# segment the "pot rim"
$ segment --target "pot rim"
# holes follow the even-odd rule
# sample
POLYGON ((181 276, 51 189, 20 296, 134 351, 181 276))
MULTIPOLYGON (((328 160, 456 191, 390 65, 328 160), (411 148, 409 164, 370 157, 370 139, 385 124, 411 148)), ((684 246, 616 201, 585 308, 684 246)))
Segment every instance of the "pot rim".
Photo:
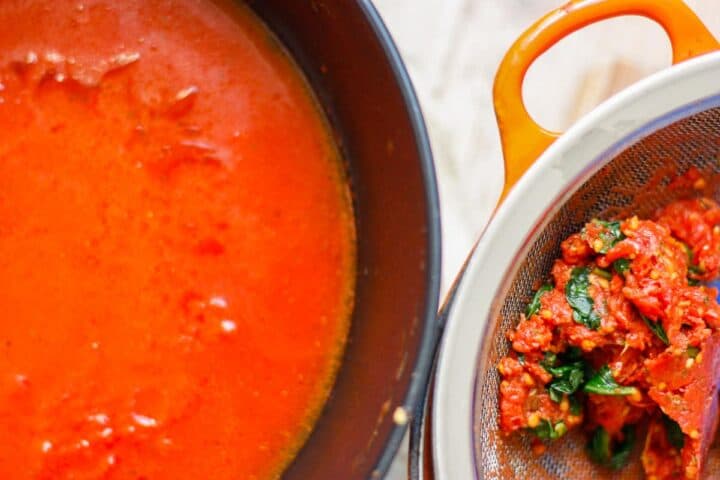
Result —
POLYGON ((535 237, 564 202, 589 178, 626 147, 661 128, 689 115, 720 104, 720 51, 687 61, 652 75, 611 98, 579 121, 550 146, 520 180, 486 227, 468 261, 457 291, 448 306, 448 318, 440 348, 433 391, 432 420, 432 454, 436 477, 440 479, 460 479, 483 478, 475 463, 474 404, 477 368, 489 346, 487 335, 491 318, 495 317, 502 305, 497 299, 508 287, 520 262, 535 237))
MULTIPOLYGON (((357 4, 375 35, 385 55, 403 99, 412 128, 419 156, 419 162, 425 191, 427 228, 427 251, 425 261, 425 306, 419 317, 422 322, 417 358, 411 372, 408 386, 401 405, 408 415, 415 411, 418 404, 423 401, 429 384, 429 379, 435 353, 439 342, 440 332, 436 322, 436 318, 439 302, 441 275, 441 228, 439 195, 432 152, 429 138, 420 104, 408 72, 391 34, 371 0, 359 0, 357 4)), ((408 422, 395 423, 373 470, 373 478, 382 478, 391 466, 408 427, 408 422)))

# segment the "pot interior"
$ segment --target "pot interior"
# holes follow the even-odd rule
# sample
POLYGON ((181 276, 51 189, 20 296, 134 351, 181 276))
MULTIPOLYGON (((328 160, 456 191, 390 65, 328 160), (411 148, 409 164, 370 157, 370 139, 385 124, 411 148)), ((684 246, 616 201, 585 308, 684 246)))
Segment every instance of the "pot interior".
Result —
POLYGON ((355 308, 345 357, 330 398, 311 437, 284 477, 290 479, 327 478, 362 479, 379 477, 387 469, 404 434, 405 425, 394 423, 394 413, 400 406, 410 411, 425 388, 435 336, 434 320, 439 286, 439 225, 437 195, 429 145, 415 98, 394 47, 369 1, 336 2, 275 0, 255 0, 247 3, 271 28, 291 53, 308 78, 328 118, 346 164, 352 188, 357 227, 358 271, 355 308))

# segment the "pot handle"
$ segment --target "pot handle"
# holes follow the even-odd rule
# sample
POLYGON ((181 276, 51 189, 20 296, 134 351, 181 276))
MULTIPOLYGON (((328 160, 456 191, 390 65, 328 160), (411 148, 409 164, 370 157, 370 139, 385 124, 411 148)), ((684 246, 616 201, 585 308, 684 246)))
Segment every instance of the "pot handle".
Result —
POLYGON ((720 45, 702 22, 682 0, 572 0, 565 5, 547 14, 522 34, 505 55, 496 74, 493 92, 495 109, 505 163, 505 183, 500 202, 505 197, 511 188, 531 165, 561 133, 545 130, 533 120, 525 108, 522 97, 522 86, 527 70, 534 61, 556 43, 568 35, 590 24, 617 16, 634 15, 644 16, 656 22, 666 31, 671 43, 674 64, 696 56, 720 49, 720 45))

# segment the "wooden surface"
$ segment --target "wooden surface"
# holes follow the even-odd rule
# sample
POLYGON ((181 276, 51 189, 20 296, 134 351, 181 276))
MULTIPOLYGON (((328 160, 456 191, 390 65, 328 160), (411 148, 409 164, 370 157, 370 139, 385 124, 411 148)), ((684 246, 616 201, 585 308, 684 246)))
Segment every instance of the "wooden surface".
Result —
MULTIPOLYGON (((383 16, 403 55, 421 101, 432 140, 440 189, 443 226, 443 292, 448 287, 489 218, 501 189, 503 166, 492 106, 491 92, 493 79, 498 63, 509 46, 524 29, 546 12, 561 5, 562 0, 375 0, 375 4, 383 16)), ((629 82, 663 68, 670 64, 670 49, 662 28, 647 20, 636 18, 624 18, 607 21, 577 33, 550 51, 531 68, 526 82, 524 96, 531 113, 547 128, 563 129, 602 98, 629 82)), ((687 0, 714 33, 720 37, 720 0, 687 0)), ((406 450, 404 446, 388 476, 388 480, 406 479, 406 450)))

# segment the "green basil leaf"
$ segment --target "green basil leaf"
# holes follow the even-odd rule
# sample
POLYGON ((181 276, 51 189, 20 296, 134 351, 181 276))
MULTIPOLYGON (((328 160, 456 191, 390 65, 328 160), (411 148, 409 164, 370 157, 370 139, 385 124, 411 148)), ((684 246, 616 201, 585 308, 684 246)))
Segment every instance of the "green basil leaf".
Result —
POLYGON ((591 437, 587 447, 590 458, 597 464, 616 470, 623 468, 627 463, 635 442, 635 434, 634 429, 630 426, 623 428, 624 440, 614 445, 607 431, 602 426, 596 429, 591 437))
POLYGON ((571 277, 566 285, 565 292, 566 298, 573 311, 573 318, 577 323, 582 324, 591 329, 596 330, 601 326, 601 319, 594 309, 594 300, 588 295, 589 279, 589 269, 586 267, 575 267, 571 273, 571 277))
POLYGON ((676 422, 669 417, 663 413, 662 419, 666 432, 668 441, 673 447, 679 450, 684 447, 685 440, 685 436, 677 422, 676 422))
POLYGON ((581 414, 583 409, 583 406, 580 400, 581 399, 578 399, 576 395, 574 395, 569 397, 570 403, 570 410, 571 414, 577 416, 581 414))
POLYGON ((551 421, 547 419, 542 419, 539 425, 532 430, 538 438, 545 439, 550 439, 554 434, 554 427, 551 421))
POLYGON ((634 387, 628 386, 622 386, 617 383, 612 375, 612 373, 607 365, 605 365, 599 369, 597 373, 585 384, 584 389, 585 393, 592 393, 602 395, 621 396, 634 394, 638 390, 634 387))
POLYGON ((563 366, 550 369, 550 373, 556 378, 550 383, 550 388, 562 393, 571 394, 575 393, 582 384, 583 384, 585 376, 584 371, 584 364, 579 362, 577 363, 563 366))
POLYGON ((541 306, 541 297, 546 293, 553 289, 552 285, 547 284, 540 287, 536 292, 532 300, 528 305, 526 309, 526 318, 530 318, 530 317, 538 312, 541 306))
MULTIPOLYGON (((553 376, 553 380, 546 386, 550 397, 554 402, 560 402, 564 394, 571 395, 578 391, 585 381, 585 372, 587 368, 587 364, 582 360, 578 360, 557 366, 558 360, 557 355, 546 351, 545 358, 539 363, 553 376)), ((575 351, 563 353, 563 360, 566 360, 568 354, 574 356, 575 351)))
POLYGON ((560 403, 562 400, 563 394, 556 390, 550 387, 548 390, 549 396, 552 401, 556 403, 560 403))
POLYGON ((591 437, 587 447, 590 458, 596 463, 602 465, 608 465, 612 456, 611 449, 610 435, 607 432, 603 427, 598 427, 594 432, 591 437))
POLYGON ((603 244, 601 248, 596 253, 605 254, 618 242, 624 239, 625 237, 620 228, 620 222, 609 222, 596 219, 592 222, 604 228, 599 237, 603 244))
POLYGON ((551 367, 545 369, 556 378, 560 377, 568 376, 572 368, 570 365, 564 365, 563 366, 551 367))
POLYGON ((545 440, 555 440, 565 435, 568 430, 563 421, 558 421, 555 425, 548 419, 543 419, 539 425, 532 430, 538 438, 545 440))
POLYGON ((621 258, 613 262, 612 266, 615 271, 619 274, 623 276, 630 270, 631 261, 625 258, 621 258))
POLYGON ((522 353, 518 353, 517 356, 518 361, 521 365, 525 365, 526 359, 525 360, 525 355, 522 353))
POLYGON ((665 345, 669 345, 670 343, 666 333, 660 321, 655 322, 641 314, 641 317, 645 323, 649 328, 665 345))

